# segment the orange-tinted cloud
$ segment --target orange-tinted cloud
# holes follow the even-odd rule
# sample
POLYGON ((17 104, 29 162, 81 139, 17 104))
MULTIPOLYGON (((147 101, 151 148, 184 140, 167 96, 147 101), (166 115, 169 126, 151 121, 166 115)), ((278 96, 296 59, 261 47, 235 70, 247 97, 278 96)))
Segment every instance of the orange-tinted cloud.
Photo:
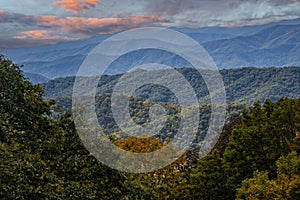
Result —
POLYGON ((0 10, 0 23, 17 23, 29 25, 35 27, 42 27, 43 29, 48 28, 52 30, 62 30, 69 33, 75 34, 79 34, 87 36, 92 36, 109 33, 112 33, 128 29, 157 23, 166 22, 166 20, 156 16, 130 16, 122 18, 97 18, 75 17, 68 17, 62 18, 54 16, 35 16, 19 14, 6 12, 0 10))
MULTIPOLYGON (((12 13, 6 11, 0 10, 0 23, 9 24, 9 23, 16 24, 26 27, 32 27, 30 32, 22 30, 17 36, 11 36, 10 38, 0 39, 0 49, 16 48, 28 46, 32 46, 48 44, 53 44, 62 41, 66 41, 100 35, 103 34, 109 34, 133 28, 168 22, 160 17, 152 16, 131 16, 125 17, 97 18, 75 17, 64 17, 64 18, 53 16, 36 16, 12 13), (43 30, 36 30, 41 29, 43 30)), ((11 35, 15 35, 16 31, 11 33, 11 35)))
POLYGON ((55 7, 60 7, 67 10, 67 11, 71 12, 75 14, 78 14, 79 11, 91 8, 91 7, 95 7, 99 2, 99 0, 61 0, 57 2, 54 2, 52 5, 55 7))
POLYGON ((69 40, 71 39, 64 36, 56 35, 52 32, 47 30, 32 30, 30 31, 24 31, 19 33, 19 35, 14 37, 15 39, 24 40, 54 40, 56 41, 61 40, 66 41, 64 40, 69 40))
POLYGON ((119 31, 152 23, 167 22, 159 17, 151 16, 131 16, 124 18, 95 18, 73 17, 60 18, 53 16, 43 16, 36 19, 37 25, 47 27, 54 27, 61 28, 66 31, 72 33, 79 33, 87 35, 92 35, 96 34, 96 35, 116 32, 119 31))

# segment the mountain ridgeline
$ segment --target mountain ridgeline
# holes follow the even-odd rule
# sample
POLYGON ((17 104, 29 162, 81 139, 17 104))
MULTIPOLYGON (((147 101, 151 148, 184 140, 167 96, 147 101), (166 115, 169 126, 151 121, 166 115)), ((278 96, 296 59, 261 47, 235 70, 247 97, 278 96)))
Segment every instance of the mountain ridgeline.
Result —
MULTIPOLYGON (((249 68, 227 69, 220 70, 226 91, 227 102, 232 103, 251 104, 257 101, 263 102, 267 99, 271 99, 272 101, 276 101, 283 97, 294 98, 298 98, 300 93, 300 67, 291 67, 277 68, 273 67, 271 68, 249 68)), ((58 78, 41 84, 45 90, 45 97, 48 98, 72 97, 73 85, 76 77, 66 77, 64 78, 58 78)), ((135 96, 156 102, 173 103, 177 103, 176 97, 174 95, 168 88, 148 84, 140 88, 135 92, 135 96)), ((186 79, 194 89, 200 102, 207 103, 209 104, 209 92, 205 83, 202 77, 195 69, 187 68, 180 68, 182 69, 177 69, 186 79)), ((117 75, 106 75, 102 76, 98 83, 97 94, 111 94, 114 87, 122 75, 123 74, 117 75)), ((176 80, 172 79, 172 77, 165 77, 163 78, 171 80, 177 85, 176 80)))

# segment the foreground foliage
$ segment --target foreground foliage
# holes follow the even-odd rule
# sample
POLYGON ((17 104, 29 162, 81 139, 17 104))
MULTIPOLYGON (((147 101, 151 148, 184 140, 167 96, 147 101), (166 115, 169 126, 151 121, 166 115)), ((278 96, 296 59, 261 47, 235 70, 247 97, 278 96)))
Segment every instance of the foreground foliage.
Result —
POLYGON ((52 101, 46 101, 42 99, 43 91, 39 85, 33 85, 21 75, 19 67, 13 64, 12 62, 1 57, 0 64, 0 172, 0 199, 83 199, 131 199, 138 198, 139 194, 132 193, 124 184, 126 177, 122 174, 103 165, 96 160, 82 145, 79 138, 76 133, 74 125, 70 117, 70 113, 61 114, 58 119, 54 119, 50 118, 52 101))
POLYGON ((295 152, 291 152, 288 156, 280 158, 277 162, 277 177, 274 179, 270 179, 267 172, 260 172, 256 171, 253 178, 246 179, 242 183, 242 187, 237 190, 237 199, 249 199, 258 200, 263 199, 267 200, 272 199, 283 199, 290 200, 299 199, 300 195, 300 156, 295 152))

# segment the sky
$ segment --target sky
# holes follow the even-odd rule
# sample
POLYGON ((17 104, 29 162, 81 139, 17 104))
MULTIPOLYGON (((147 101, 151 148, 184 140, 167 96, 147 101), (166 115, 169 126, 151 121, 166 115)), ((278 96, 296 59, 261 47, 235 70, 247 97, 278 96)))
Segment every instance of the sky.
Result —
POLYGON ((262 24, 278 21, 300 18, 300 0, 0 0, 0 49, 9 49, 49 44, 54 44, 59 42, 77 40, 105 34, 109 34, 140 27, 181 27, 196 28, 214 26, 233 27, 238 26, 262 24))

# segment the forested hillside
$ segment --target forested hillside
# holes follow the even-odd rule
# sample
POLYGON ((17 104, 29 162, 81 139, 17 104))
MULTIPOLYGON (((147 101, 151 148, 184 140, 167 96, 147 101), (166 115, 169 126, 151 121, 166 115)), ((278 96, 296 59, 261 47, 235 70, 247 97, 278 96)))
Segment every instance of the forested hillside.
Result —
MULTIPOLYGON (((246 104, 251 104, 257 101, 263 102, 267 99, 271 99, 273 101, 278 101, 281 97, 298 98, 300 93, 300 67, 293 67, 277 68, 274 67, 265 69, 253 68, 227 69, 219 70, 223 80, 226 91, 227 100, 228 104, 232 102, 246 104)), ((60 78, 52 80, 42 84, 42 85, 45 90, 45 98, 71 97, 74 83, 75 77, 67 77, 65 78, 60 78)), ((176 103, 176 100, 170 91, 163 87, 153 87, 153 85, 147 85, 136 91, 136 96, 149 99, 156 102, 176 103)), ((194 89, 199 99, 204 101, 208 99, 209 92, 208 91, 206 85, 201 76, 196 70, 189 68, 182 68, 177 70, 184 75, 194 89)), ((101 77, 98 86, 98 94, 108 94, 112 92, 114 86, 118 81, 122 74, 118 75, 106 75, 101 77)))
MULTIPOLYGON (((98 161, 83 146, 76 132, 70 111, 61 112, 55 101, 43 98, 45 90, 39 85, 34 85, 24 78, 19 68, 10 61, 0 56, 0 199, 38 199, 125 199, 201 199, 258 199, 285 199, 292 200, 300 198, 300 98, 284 98, 267 100, 263 103, 257 102, 250 107, 246 107, 239 113, 240 107, 231 103, 227 110, 236 112, 228 121, 214 150, 204 158, 199 159, 197 149, 189 151, 174 163, 164 168, 150 173, 134 174, 120 172, 109 168, 98 161)), ((281 84, 272 80, 283 81, 288 93, 284 90, 277 95, 287 94, 298 88, 292 95, 299 95, 299 80, 294 78, 299 76, 299 68, 269 68, 273 73, 264 73, 270 78, 265 79, 257 73, 253 73, 258 69, 247 68, 240 71, 223 71, 225 85, 240 88, 235 90, 240 99, 243 95, 244 86, 252 86, 264 84, 266 88, 273 82, 273 91, 281 84), (239 80, 235 77, 239 74, 248 74, 239 80)), ((110 139, 116 145, 125 150, 138 153, 142 153, 154 151, 169 142, 167 138, 148 138, 114 137, 112 132, 110 139)), ((166 105, 170 112, 170 123, 173 124, 172 116, 176 115, 176 103, 166 105)), ((137 108, 151 105, 151 101, 146 102, 138 98, 133 100, 137 108)), ((61 88, 71 87, 73 78, 69 78, 69 84, 54 84, 52 89, 57 91, 61 88)), ((133 114, 140 115, 147 119, 147 115, 144 111, 132 110, 133 114)), ((100 115, 105 107, 99 106, 97 111, 100 115)), ((105 97, 109 103, 109 96, 102 94, 98 98, 105 97)), ((252 90, 253 95, 261 94, 252 90)), ((107 84, 116 80, 102 85, 105 89, 107 84)), ((187 77, 189 73, 185 72, 187 77)))

